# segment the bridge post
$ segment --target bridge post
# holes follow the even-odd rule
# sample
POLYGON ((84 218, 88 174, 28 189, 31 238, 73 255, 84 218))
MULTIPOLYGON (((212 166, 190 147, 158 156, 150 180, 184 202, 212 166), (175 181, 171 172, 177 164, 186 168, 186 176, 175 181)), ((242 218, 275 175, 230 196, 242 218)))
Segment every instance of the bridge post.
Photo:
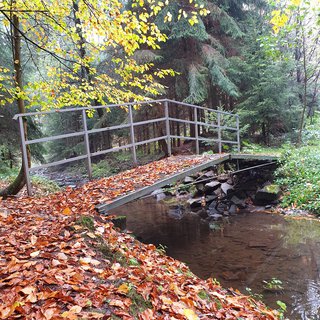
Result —
POLYGON ((242 151, 239 149, 241 149, 240 138, 240 128, 239 119, 239 115, 236 115, 236 120, 237 136, 237 142, 238 152, 242 151))
POLYGON ((27 148, 25 134, 24 126, 23 121, 23 116, 20 116, 19 119, 19 125, 21 140, 21 144, 23 160, 23 164, 24 172, 26 180, 26 184, 27 190, 28 195, 30 196, 32 195, 31 182, 29 172, 29 168, 27 152, 27 148))
POLYGON ((135 141, 134 129, 133 120, 133 116, 132 107, 130 104, 128 107, 129 111, 129 115, 130 129, 131 140, 132 148, 132 155, 134 164, 137 164, 136 148, 135 141))
POLYGON ((87 158, 87 168, 88 176, 91 181, 92 177, 92 170, 91 155, 90 148, 88 131, 86 115, 86 110, 84 109, 82 109, 82 117, 84 129, 83 134, 84 132, 84 139, 86 152, 87 158))
POLYGON ((167 146, 168 156, 171 156, 172 152, 171 147, 170 127, 169 113, 168 102, 169 101, 165 101, 164 103, 165 109, 166 127, 167 142, 167 146))
POLYGON ((198 118, 197 109, 195 106, 194 111, 194 120, 195 132, 196 150, 196 154, 199 154, 199 145, 198 128, 198 118))
POLYGON ((218 133, 218 145, 220 155, 222 153, 222 149, 221 134, 221 113, 219 112, 217 113, 217 117, 218 133))

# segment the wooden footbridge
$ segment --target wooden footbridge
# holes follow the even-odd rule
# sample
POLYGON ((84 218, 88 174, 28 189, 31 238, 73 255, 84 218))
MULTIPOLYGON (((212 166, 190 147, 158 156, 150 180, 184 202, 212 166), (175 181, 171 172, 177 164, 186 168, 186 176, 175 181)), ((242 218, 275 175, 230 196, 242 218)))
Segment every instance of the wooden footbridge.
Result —
POLYGON ((97 206, 98 211, 106 211, 143 196, 157 189, 182 179, 187 176, 226 161, 245 159, 273 161, 277 158, 273 156, 257 156, 240 154, 240 134, 239 115, 231 113, 167 99, 90 107, 70 108, 40 112, 33 112, 15 115, 14 119, 19 121, 24 170, 26 178, 28 195, 32 194, 30 175, 32 171, 82 160, 86 160, 88 177, 92 179, 92 158, 121 150, 130 150, 134 164, 138 164, 137 150, 139 146, 164 142, 166 146, 167 156, 171 157, 173 140, 184 142, 192 140, 193 144, 195 157, 201 158, 200 152, 203 147, 217 149, 217 153, 210 156, 203 157, 197 164, 158 181, 152 185, 143 187, 135 191, 117 198, 110 203, 97 206), (58 113, 78 113, 81 112, 82 124, 82 129, 76 132, 70 132, 63 134, 44 137, 36 139, 29 139, 26 135, 24 122, 27 117, 46 117, 58 113), (28 165, 28 158, 27 149, 30 145, 73 137, 83 137, 84 154, 52 162, 48 162, 40 165, 28 165), (97 128, 88 126, 88 115, 97 109, 104 109, 110 112, 117 108, 128 111, 125 123, 101 128, 97 128), (127 129, 129 143, 119 146, 113 146, 93 152, 89 147, 94 134, 119 130, 127 129), (155 124, 161 127, 160 135, 147 140, 138 140, 136 132, 139 127, 155 124), (143 106, 157 108, 156 117, 140 120, 136 118, 137 110, 143 106), (172 128, 174 123, 183 124, 185 129, 183 134, 177 134, 172 128), (175 108, 183 108, 188 110, 188 117, 178 117, 175 108), (229 153, 221 153, 227 144, 229 149, 234 151, 229 153))
MULTIPOLYGON (((101 213, 105 213, 115 208, 132 201, 140 198, 151 193, 152 192, 165 186, 172 185, 178 181, 182 181, 185 177, 194 175, 196 173, 223 163, 234 160, 261 161, 266 163, 252 167, 253 168, 271 164, 277 161, 277 156, 263 155, 240 154, 236 153, 237 154, 218 154, 214 155, 206 156, 201 159, 201 157, 197 157, 200 163, 196 165, 192 166, 181 171, 164 178, 157 181, 151 185, 140 188, 134 191, 114 199, 110 202, 101 204, 96 206, 96 209, 101 213)), ((183 161, 184 156, 179 158, 183 161)), ((238 172, 243 170, 239 169, 238 172)), ((242 169, 247 170, 248 168, 242 169)))

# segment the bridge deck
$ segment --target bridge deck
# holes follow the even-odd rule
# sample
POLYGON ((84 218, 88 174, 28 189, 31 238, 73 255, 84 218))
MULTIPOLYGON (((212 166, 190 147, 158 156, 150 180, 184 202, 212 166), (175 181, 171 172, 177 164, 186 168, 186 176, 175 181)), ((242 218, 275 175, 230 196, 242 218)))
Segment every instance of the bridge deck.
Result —
POLYGON ((263 155, 241 154, 214 154, 216 155, 204 156, 186 156, 172 157, 168 158, 168 166, 170 162, 183 162, 187 158, 193 160, 196 164, 184 169, 169 175, 165 176, 151 185, 144 186, 133 191, 127 194, 115 198, 111 201, 107 203, 102 203, 96 206, 96 209, 101 213, 106 213, 110 210, 129 202, 149 194, 155 190, 160 188, 174 183, 185 178, 186 177, 206 169, 214 165, 222 163, 226 161, 235 160, 245 160, 268 161, 274 161, 278 160, 278 157, 273 155, 263 155))

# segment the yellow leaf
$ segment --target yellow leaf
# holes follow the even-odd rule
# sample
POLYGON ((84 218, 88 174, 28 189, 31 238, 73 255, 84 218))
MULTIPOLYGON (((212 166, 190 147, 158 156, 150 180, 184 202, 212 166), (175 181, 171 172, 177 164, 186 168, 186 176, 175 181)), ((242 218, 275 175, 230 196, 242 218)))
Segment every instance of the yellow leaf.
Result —
POLYGON ((65 318, 70 319, 68 320, 73 319, 77 319, 77 316, 74 314, 80 313, 82 311, 82 307, 80 306, 74 306, 68 311, 66 311, 61 314, 62 317, 65 318))
POLYGON ((127 294, 129 291, 130 290, 128 284, 126 283, 124 283, 118 287, 117 292, 124 294, 127 294))
POLYGON ((189 320, 198 320, 199 318, 196 314, 192 309, 184 309, 183 313, 186 317, 189 320))
POLYGON ((75 313, 80 313, 82 311, 82 307, 77 305, 72 307, 71 308, 69 311, 75 313))
POLYGON ((299 6, 301 4, 301 0, 291 0, 291 4, 295 6, 299 6))

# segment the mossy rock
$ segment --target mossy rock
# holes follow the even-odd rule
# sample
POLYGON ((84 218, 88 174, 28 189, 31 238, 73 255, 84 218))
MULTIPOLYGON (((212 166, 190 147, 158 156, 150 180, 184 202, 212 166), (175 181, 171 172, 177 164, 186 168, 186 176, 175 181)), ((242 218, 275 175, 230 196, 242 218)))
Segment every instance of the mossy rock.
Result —
POLYGON ((280 196, 281 194, 281 190, 279 186, 275 184, 270 184, 257 191, 257 192, 255 196, 255 204, 261 205, 265 205, 277 200, 280 196))
POLYGON ((275 184, 271 184, 266 186, 261 190, 265 190, 263 191, 273 194, 279 195, 281 192, 280 186, 275 184))

